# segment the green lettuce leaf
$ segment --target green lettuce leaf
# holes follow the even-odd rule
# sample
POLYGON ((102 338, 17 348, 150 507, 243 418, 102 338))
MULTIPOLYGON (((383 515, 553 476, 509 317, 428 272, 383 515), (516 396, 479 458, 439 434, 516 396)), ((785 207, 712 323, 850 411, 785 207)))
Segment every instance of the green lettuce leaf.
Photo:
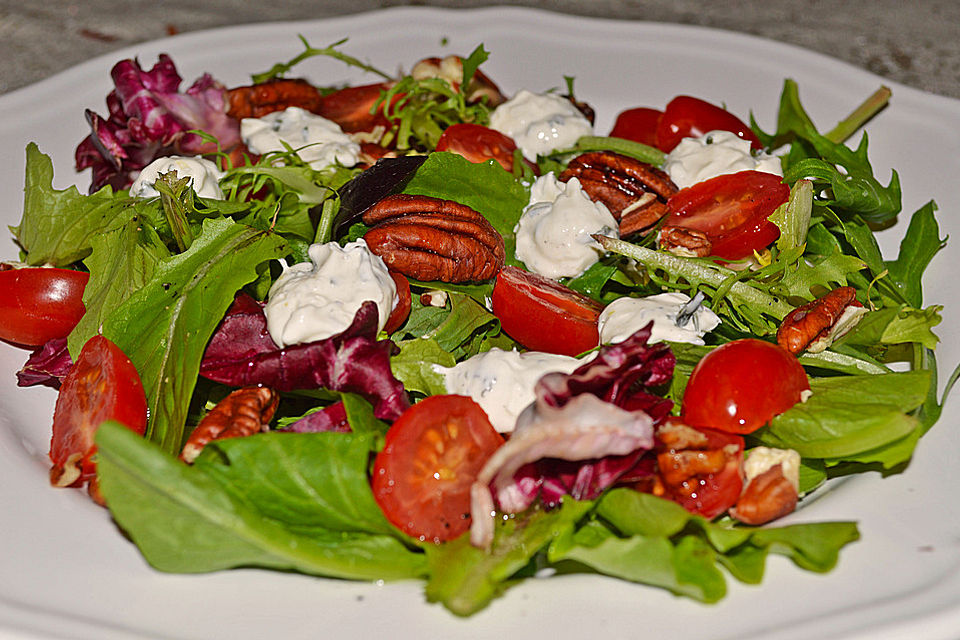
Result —
POLYGON ((52 188, 53 168, 51 159, 40 151, 34 142, 26 147, 26 168, 24 210, 20 225, 10 229, 26 254, 25 262, 32 265, 66 266, 86 257, 91 252, 91 241, 102 234, 122 226, 136 215, 134 200, 117 196, 109 186, 91 195, 81 195, 74 185, 62 191, 52 188))
POLYGON ((302 463, 302 457, 334 444, 333 438, 317 438, 320 434, 265 434, 218 443, 215 450, 203 453, 203 463, 189 467, 118 423, 107 422, 97 430, 98 472, 101 489, 115 519, 137 545, 150 565, 164 572, 201 573, 236 567, 260 567, 348 579, 389 580, 422 576, 426 565, 423 555, 406 547, 396 536, 363 532, 386 528, 371 511, 372 496, 365 496, 359 505, 347 505, 367 483, 355 484, 354 477, 365 472, 369 443, 361 436, 330 434, 357 441, 338 445, 353 452, 344 458, 336 450, 328 450, 321 459, 335 466, 302 463), (246 465, 246 457, 257 472, 250 475, 225 468, 234 463, 246 465), (326 503, 303 502, 314 491, 322 493, 326 503), (321 528, 321 524, 333 524, 341 529, 321 528), (316 439, 306 448, 304 444, 310 437, 316 439), (350 482, 350 489, 337 484, 350 482), (296 461, 295 469, 285 466, 296 461), (223 463, 214 459, 224 455, 223 463))
POLYGON ((594 503, 565 499, 559 509, 547 512, 535 508, 504 520, 498 518, 491 550, 485 551, 471 546, 467 534, 445 544, 426 547, 430 575, 426 587, 427 601, 441 603, 454 614, 468 616, 478 611, 510 586, 510 578, 529 563, 534 556, 562 532, 572 530, 574 524, 588 512, 594 503))
POLYGON ((802 457, 844 459, 889 445, 906 436, 919 427, 919 420, 907 413, 921 406, 926 398, 932 380, 931 371, 920 370, 876 375, 821 378, 811 380, 812 396, 772 419, 768 427, 755 433, 761 442, 775 447, 796 449, 802 457))
POLYGON ((205 346, 240 287, 257 279, 259 266, 266 261, 284 255, 285 243, 281 237, 223 219, 205 221, 202 232, 186 252, 162 260, 150 281, 107 317, 103 324, 103 334, 117 344, 137 367, 147 395, 149 415, 147 437, 172 454, 179 453, 184 433, 184 423, 205 346))

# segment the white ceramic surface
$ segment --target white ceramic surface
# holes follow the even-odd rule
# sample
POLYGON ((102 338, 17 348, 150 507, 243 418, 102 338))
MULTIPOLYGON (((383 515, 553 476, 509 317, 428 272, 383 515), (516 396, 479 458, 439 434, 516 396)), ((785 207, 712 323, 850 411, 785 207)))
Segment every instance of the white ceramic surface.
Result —
MULTIPOLYGON (((816 637, 887 639, 960 637, 960 442, 960 407, 952 403, 935 429, 923 439, 906 473, 884 479, 870 473, 842 483, 791 517, 796 521, 856 519, 863 539, 843 551, 839 565, 830 575, 807 574, 780 557, 770 559, 763 585, 749 588, 731 581, 727 599, 707 607, 658 590, 592 575, 526 581, 470 620, 456 619, 439 606, 425 604, 420 583, 373 585, 246 569, 201 576, 166 575, 151 570, 107 516, 80 492, 48 488, 45 454, 55 393, 47 389, 16 389, 13 374, 28 354, 0 344, 0 638, 286 638, 344 637, 449 638, 509 636, 519 638, 760 638, 782 640, 816 637)), ((320 46, 349 35, 345 50, 390 72, 431 54, 467 53, 481 41, 492 54, 484 69, 508 94, 524 87, 539 90, 564 86, 563 75, 576 76, 576 94, 597 108, 599 132, 608 131, 618 110, 634 105, 662 105, 678 93, 693 94, 745 115, 751 108, 763 128, 772 129, 783 77, 797 79, 803 101, 817 125, 827 130, 882 82, 879 78, 815 53, 741 35, 664 24, 604 21, 504 8, 467 11, 422 10, 406 8, 317 22, 240 27, 169 38, 94 60, 28 88, 0 97, 0 221, 16 225, 21 211, 24 148, 31 139, 53 157, 58 188, 90 182, 72 171, 73 148, 85 134, 84 108, 103 112, 111 65, 122 57, 137 55, 149 67, 160 52, 170 52, 187 84, 206 70, 229 86, 247 82, 250 74, 299 53, 298 33, 320 46)), ((900 172, 907 214, 931 198, 939 203, 942 232, 959 237, 957 178, 960 173, 960 102, 895 85, 892 105, 868 127, 875 170, 885 183, 894 167, 900 172)), ((946 303, 939 356, 942 376, 960 359, 958 285, 952 266, 959 252, 950 247, 936 258, 927 274, 927 303, 946 303)), ((313 59, 296 70, 321 85, 364 79, 333 60, 313 59)), ((900 230, 881 234, 886 256, 895 256, 900 230)), ((16 257, 11 241, 0 248, 0 257, 16 257)))

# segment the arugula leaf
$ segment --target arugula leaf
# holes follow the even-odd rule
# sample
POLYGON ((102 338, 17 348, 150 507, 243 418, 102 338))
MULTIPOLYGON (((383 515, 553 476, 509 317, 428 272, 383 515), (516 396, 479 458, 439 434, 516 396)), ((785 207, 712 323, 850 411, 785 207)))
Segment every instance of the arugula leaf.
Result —
POLYGON ((92 240, 102 234, 122 226, 135 215, 134 199, 120 197, 108 186, 91 195, 81 195, 74 185, 62 191, 52 187, 53 167, 50 157, 40 152, 36 144, 31 142, 26 149, 26 166, 24 210, 20 225, 9 228, 27 255, 23 260, 30 265, 49 264, 55 266, 66 266, 84 258, 90 253, 92 240))
POLYGON ((906 232, 900 246, 899 254, 896 260, 885 263, 894 281, 895 286, 907 303, 916 308, 922 306, 923 302, 921 276, 934 255, 946 245, 946 239, 939 238, 939 228, 934 213, 937 207, 933 202, 929 202, 913 214, 906 232))
POLYGON ((150 418, 146 436, 171 453, 178 453, 183 440, 184 422, 205 346, 239 289, 257 278, 259 264, 284 255, 285 243, 280 237, 223 219, 212 219, 204 221, 203 230, 186 252, 162 260, 148 283, 130 297, 104 320, 103 333, 120 347, 136 366, 146 391, 150 418))
POLYGON ((86 312, 68 337, 68 349, 75 360, 86 341, 98 333, 103 322, 110 313, 132 294, 145 286, 152 276, 159 262, 171 254, 151 226, 142 224, 135 217, 124 226, 91 239, 92 253, 84 261, 90 272, 90 279, 84 291, 83 300, 86 312))
POLYGON ((247 565, 341 578, 390 580, 422 576, 426 565, 422 554, 413 552, 394 536, 358 532, 379 526, 369 508, 372 495, 355 507, 341 504, 357 496, 337 488, 338 481, 365 472, 367 444, 362 437, 352 437, 348 434, 328 434, 358 441, 346 445, 354 454, 345 458, 330 450, 323 458, 336 466, 298 464, 293 476, 272 477, 258 474, 237 485, 240 474, 230 474, 227 464, 213 471, 214 457, 223 454, 232 463, 246 464, 244 455, 256 456, 250 462, 253 468, 287 472, 282 464, 305 455, 301 448, 311 438, 310 453, 316 454, 323 444, 335 446, 333 438, 319 438, 320 434, 267 434, 217 443, 217 451, 204 452, 204 464, 187 466, 118 423, 106 422, 97 430, 98 475, 103 493, 118 524, 126 531, 152 566, 162 571, 196 574, 247 565), (312 490, 323 492, 331 509, 310 513, 301 499, 312 490), (320 523, 333 523, 349 530, 319 529, 320 523), (292 495, 286 494, 302 480, 308 481, 310 488, 299 487, 292 495), (264 460, 264 454, 284 453, 279 460, 264 460), (260 439, 272 442, 270 446, 258 447, 260 439), (342 506, 349 507, 339 515, 331 512, 342 506))

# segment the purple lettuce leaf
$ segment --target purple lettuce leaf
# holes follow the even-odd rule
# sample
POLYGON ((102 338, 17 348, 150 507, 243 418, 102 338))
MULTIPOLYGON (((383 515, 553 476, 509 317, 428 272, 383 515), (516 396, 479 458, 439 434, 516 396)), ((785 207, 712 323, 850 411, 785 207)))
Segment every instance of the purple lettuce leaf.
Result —
POLYGON ((595 498, 626 475, 641 473, 645 453, 654 447, 653 428, 667 418, 673 402, 656 395, 652 389, 668 382, 674 373, 675 357, 666 344, 647 345, 652 325, 648 325, 620 344, 602 347, 594 358, 570 374, 553 373, 542 376, 535 388, 536 401, 520 415, 510 440, 493 454, 481 471, 471 491, 471 509, 475 519, 470 538, 478 546, 486 546, 491 532, 490 507, 496 506, 506 513, 515 513, 529 507, 538 497, 545 508, 556 506, 564 495, 586 500, 595 498))
POLYGON ((404 386, 392 374, 389 361, 396 347, 390 340, 377 341, 377 307, 371 302, 364 302, 350 326, 342 333, 323 340, 281 348, 274 344, 266 332, 266 318, 257 302, 240 293, 210 342, 200 366, 200 374, 208 379, 233 386, 264 385, 279 391, 322 388, 360 394, 374 405, 374 416, 391 422, 410 406, 404 386))
POLYGON ((111 74, 115 87, 106 98, 109 116, 105 119, 89 109, 86 114, 92 133, 80 143, 75 152, 76 170, 92 169, 91 194, 108 184, 117 189, 128 187, 141 169, 158 157, 177 154, 194 155, 216 151, 216 145, 204 142, 198 135, 186 133, 190 130, 202 130, 218 138, 222 150, 229 150, 239 143, 239 123, 227 114, 228 107, 224 87, 207 74, 200 77, 183 94, 179 90, 181 79, 170 57, 162 53, 153 68, 146 72, 135 59, 122 60, 113 67, 111 74))
POLYGON ((17 372, 17 386, 24 387, 42 385, 58 389, 73 363, 68 351, 66 338, 55 338, 33 352, 21 370, 17 372))
POLYGON ((676 357, 665 343, 647 344, 652 328, 652 322, 621 343, 602 347, 594 358, 569 374, 553 373, 543 376, 538 382, 535 390, 537 397, 549 406, 561 407, 577 395, 589 393, 628 411, 642 410, 652 417, 656 426, 670 414, 672 402, 650 392, 649 389, 667 383, 672 377, 676 357))
POLYGON ((306 415, 278 431, 301 433, 336 432, 352 432, 348 421, 345 408, 342 402, 338 402, 329 406, 306 415))

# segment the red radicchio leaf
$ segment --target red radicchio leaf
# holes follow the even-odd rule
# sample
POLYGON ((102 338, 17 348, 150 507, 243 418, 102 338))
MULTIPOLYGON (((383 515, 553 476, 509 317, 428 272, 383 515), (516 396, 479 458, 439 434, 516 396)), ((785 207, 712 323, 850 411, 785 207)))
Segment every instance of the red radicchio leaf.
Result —
MULTIPOLYGON (((630 412, 642 411, 649 415, 655 425, 663 422, 670 413, 673 403, 648 391, 652 387, 666 383, 673 375, 675 356, 666 344, 647 345, 652 327, 652 322, 622 343, 602 347, 596 357, 569 374, 553 373, 543 376, 536 385, 537 404, 558 408, 564 407, 576 396, 590 394, 630 412)), ((638 449, 630 453, 578 460, 570 460, 548 457, 523 466, 514 474, 510 494, 520 504, 530 504, 538 497, 546 508, 556 506, 564 495, 585 500, 597 498, 606 488, 614 485, 626 474, 634 473, 643 460, 647 449, 638 449)))
POLYGON ((191 130, 202 130, 217 138, 221 149, 228 151, 239 143, 239 123, 228 115, 224 87, 208 75, 202 76, 183 93, 179 92, 181 78, 169 56, 162 54, 153 68, 145 72, 135 59, 122 60, 113 67, 111 74, 115 87, 106 100, 109 115, 107 120, 90 110, 85 113, 92 133, 80 143, 75 152, 76 170, 81 171, 89 166, 92 170, 91 194, 108 184, 117 189, 128 187, 142 168, 159 157, 176 154, 192 155, 216 151, 216 146, 205 142, 197 135, 186 133, 191 130))
POLYGON ((342 333, 323 340, 281 348, 275 345, 267 332, 266 318, 260 305, 246 294, 239 294, 211 339, 200 366, 200 374, 210 380, 234 386, 264 385, 280 391, 321 388, 357 393, 374 404, 374 416, 393 422, 409 405, 409 400, 402 384, 393 376, 390 366, 390 357, 396 347, 388 340, 377 341, 377 308, 373 302, 364 302, 350 326, 342 333))
POLYGON ((338 402, 323 409, 310 413, 281 429, 279 431, 301 433, 336 432, 350 432, 351 428, 348 421, 345 408, 342 402, 338 402))
POLYGON ((39 385, 43 385, 59 389, 64 378, 72 365, 72 360, 67 350, 67 338, 55 338, 33 352, 21 370, 17 372, 17 386, 24 387, 39 385))
POLYGON ((621 343, 602 347, 594 358, 569 374, 553 373, 544 376, 537 382, 536 393, 548 406, 563 407, 571 398, 583 393, 589 393, 629 411, 642 410, 652 417, 656 426, 670 414, 673 402, 647 392, 649 388, 656 387, 670 381, 675 364, 675 356, 665 343, 647 345, 652 329, 652 322, 621 343))

